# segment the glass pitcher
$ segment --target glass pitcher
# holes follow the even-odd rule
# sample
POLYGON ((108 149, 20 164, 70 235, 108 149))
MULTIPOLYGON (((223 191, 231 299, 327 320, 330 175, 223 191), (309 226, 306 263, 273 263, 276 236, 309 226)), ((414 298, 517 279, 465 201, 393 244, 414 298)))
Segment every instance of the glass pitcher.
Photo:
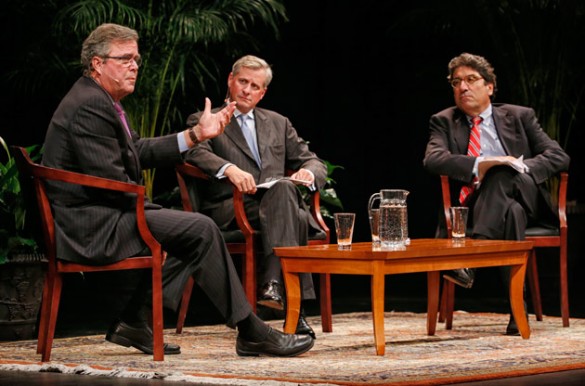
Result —
POLYGON ((382 189, 379 193, 375 193, 370 197, 369 206, 370 214, 372 211, 374 203, 378 200, 380 201, 378 212, 379 221, 378 228, 378 235, 382 249, 395 249, 403 247, 410 244, 410 240, 408 236, 408 223, 407 206, 406 201, 409 191, 398 189, 382 189))
POLYGON ((370 228, 371 232, 372 246, 376 249, 380 247, 379 230, 379 207, 380 195, 377 193, 371 196, 368 203, 368 215, 370 228), (378 205, 375 204, 378 203, 378 205))

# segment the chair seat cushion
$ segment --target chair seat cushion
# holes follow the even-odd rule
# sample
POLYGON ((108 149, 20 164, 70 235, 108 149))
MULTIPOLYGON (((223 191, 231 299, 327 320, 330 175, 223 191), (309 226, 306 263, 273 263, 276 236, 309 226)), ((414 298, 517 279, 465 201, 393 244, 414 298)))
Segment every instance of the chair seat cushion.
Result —
POLYGON ((318 230, 320 231, 310 232, 309 236, 309 240, 325 240, 327 236, 325 232, 322 230, 318 230))
POLYGON ((551 236, 559 236, 560 232, 558 228, 543 226, 536 226, 532 227, 528 227, 526 230, 525 236, 528 237, 551 236))
POLYGON ((245 238, 243 233, 239 230, 229 230, 225 231, 225 229, 222 233, 222 234, 226 243, 243 243, 245 242, 245 238))

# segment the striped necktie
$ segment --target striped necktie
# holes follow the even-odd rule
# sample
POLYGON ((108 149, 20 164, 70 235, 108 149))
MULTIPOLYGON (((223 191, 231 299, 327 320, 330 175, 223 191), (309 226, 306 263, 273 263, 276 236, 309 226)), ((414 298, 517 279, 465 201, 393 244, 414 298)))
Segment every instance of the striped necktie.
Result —
MULTIPOLYGON (((472 126, 469 141, 467 153, 468 156, 476 157, 480 156, 481 145, 480 140, 480 130, 479 126, 482 118, 478 116, 472 119, 472 126)), ((478 177, 474 177, 472 184, 463 186, 460 192, 459 201, 463 205, 474 190, 475 186, 478 181, 478 177)))

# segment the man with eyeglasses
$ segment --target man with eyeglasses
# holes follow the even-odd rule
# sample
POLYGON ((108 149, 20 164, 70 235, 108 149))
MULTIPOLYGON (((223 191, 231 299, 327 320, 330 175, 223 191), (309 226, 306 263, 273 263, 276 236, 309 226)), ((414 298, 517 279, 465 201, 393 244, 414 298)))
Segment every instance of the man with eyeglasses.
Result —
MULTIPOLYGON (((209 98, 198 123, 179 133, 153 138, 140 138, 127 122, 120 100, 134 91, 141 60, 138 48, 138 35, 135 30, 115 24, 103 24, 95 29, 83 43, 81 58, 84 74, 73 86, 55 111, 45 138, 43 162, 46 166, 137 184, 143 183, 142 167, 170 166, 182 161, 181 154, 205 140, 221 134, 235 110, 235 103, 230 103, 212 114, 209 98)), ((145 214, 150 231, 168 254, 163 269, 163 300, 166 307, 177 310, 187 279, 193 277, 224 318, 229 327, 238 329, 236 353, 243 356, 295 356, 310 350, 314 341, 306 335, 289 335, 273 329, 253 313, 219 229, 211 219, 201 214, 167 209, 147 202, 145 214)), ((57 257, 68 261, 99 265, 111 263, 140 254, 145 248, 136 227, 135 200, 129 197, 62 184, 52 184, 48 189, 56 224, 57 257)), ((127 347, 131 346, 152 355, 153 339, 149 317, 152 313, 150 273, 146 272, 121 316, 107 332, 106 340, 127 347)), ((165 354, 180 354, 179 345, 167 343, 163 346, 165 354)))
MULTIPOLYGON (((545 182, 552 176, 568 169, 570 159, 560 146, 543 131, 533 109, 516 105, 492 103, 496 90, 496 76, 490 63, 483 57, 463 52, 448 63, 448 80, 453 90, 455 105, 430 117, 430 135, 423 162, 426 169, 432 174, 449 176, 451 184, 452 202, 470 208, 468 224, 472 230, 471 238, 524 240, 527 225, 540 221, 558 223, 545 182), (519 168, 509 167, 510 163, 519 168)), ((445 278, 465 288, 470 288, 473 284, 475 274, 473 269, 462 269, 444 273, 445 278)), ((510 312, 510 320, 506 329, 506 335, 519 335, 516 324, 510 312)), ((441 217, 437 237, 446 237, 445 220, 441 217)), ((509 269, 505 266, 501 269, 503 281, 509 283, 509 269)))

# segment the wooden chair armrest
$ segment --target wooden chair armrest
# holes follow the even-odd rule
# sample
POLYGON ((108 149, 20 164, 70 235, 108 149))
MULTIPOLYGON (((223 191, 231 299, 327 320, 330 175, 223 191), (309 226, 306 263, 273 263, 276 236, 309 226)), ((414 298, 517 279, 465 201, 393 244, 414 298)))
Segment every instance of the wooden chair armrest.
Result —
MULTIPOLYGON (((317 189, 317 191, 313 191, 309 192, 310 198, 309 200, 310 212, 312 216, 317 223, 326 234, 326 242, 329 243, 330 239, 330 230, 326 224, 322 216, 320 208, 320 193, 317 189)), ((290 177, 297 170, 287 169, 285 174, 290 177)))
POLYGON ((181 163, 175 164, 176 171, 181 173, 181 175, 186 176, 197 178, 204 180, 210 180, 210 178, 203 170, 196 166, 185 162, 181 163))
POLYGON ((561 172, 560 175, 559 189, 558 198, 558 210, 560 226, 560 229, 567 228, 566 201, 568 182, 568 172, 561 172))
POLYGON ((144 211, 145 201, 145 187, 140 185, 89 175, 81 173, 52 168, 32 162, 25 149, 21 147, 13 146, 12 150, 19 169, 24 171, 29 175, 44 181, 58 181, 78 185, 126 193, 136 194, 136 204, 137 224, 140 234, 145 242, 149 247, 154 255, 158 251, 160 255, 161 248, 160 245, 152 235, 147 224, 144 211))
POLYGON ((452 226, 450 211, 451 204, 450 191, 450 185, 448 176, 444 175, 440 176, 441 181, 441 185, 442 199, 444 214, 446 222, 447 232, 448 237, 451 238, 452 226))
MULTIPOLYGON (((210 181, 211 177, 198 167, 194 165, 185 162, 176 165, 175 168, 180 191, 183 209, 186 211, 193 211, 193 208, 189 194, 189 190, 185 180, 185 176, 196 178, 206 181, 210 181)), ((254 234, 254 230, 248 221, 244 205, 243 194, 226 178, 218 182, 230 184, 233 190, 233 202, 236 221, 240 229, 245 236, 251 236, 254 234)))
POLYGON ((310 192, 310 210, 311 214, 317 223, 326 234, 326 243, 329 243, 330 239, 330 230, 324 220, 321 213, 320 204, 320 193, 317 189, 316 191, 310 192))
POLYGON ((179 187, 183 209, 185 211, 192 212, 194 211, 189 194, 189 189, 186 182, 185 177, 189 177, 196 178, 207 181, 211 178, 206 174, 199 168, 193 165, 183 162, 185 163, 179 163, 175 165, 175 169, 179 187))

